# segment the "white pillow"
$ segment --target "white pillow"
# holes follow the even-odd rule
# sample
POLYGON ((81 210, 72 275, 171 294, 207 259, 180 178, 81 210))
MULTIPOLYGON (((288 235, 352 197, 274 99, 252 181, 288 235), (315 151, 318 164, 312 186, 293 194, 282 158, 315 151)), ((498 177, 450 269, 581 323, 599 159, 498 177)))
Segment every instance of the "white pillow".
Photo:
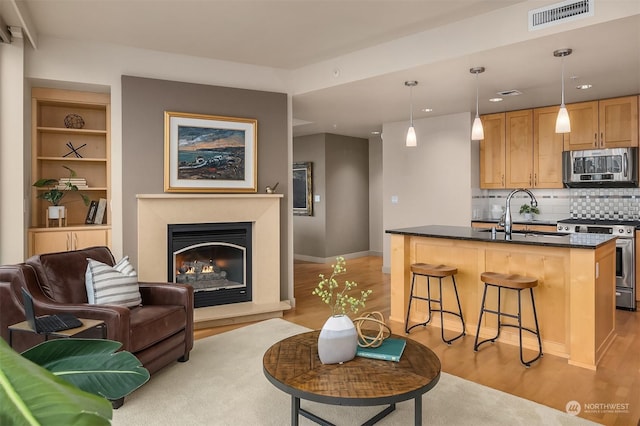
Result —
POLYGON ((141 304, 141 296, 139 290, 137 273, 130 263, 127 255, 118 262, 113 267, 90 258, 87 259, 88 263, 85 275, 85 283, 87 291, 88 300, 90 304, 112 304, 130 307, 134 307, 141 304))

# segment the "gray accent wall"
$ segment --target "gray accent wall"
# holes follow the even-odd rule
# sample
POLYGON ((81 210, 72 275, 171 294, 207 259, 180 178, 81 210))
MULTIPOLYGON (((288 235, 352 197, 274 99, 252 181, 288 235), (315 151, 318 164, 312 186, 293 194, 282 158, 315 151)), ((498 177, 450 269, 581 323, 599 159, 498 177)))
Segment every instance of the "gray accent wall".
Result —
MULTIPOLYGON (((122 76, 122 170, 123 192, 122 196, 123 210, 123 253, 129 255, 133 263, 137 265, 137 209, 136 194, 159 194, 164 192, 164 111, 170 111, 258 119, 257 154, 257 192, 264 192, 266 186, 279 182, 277 192, 285 195, 281 202, 280 239, 280 277, 287 277, 289 257, 287 250, 288 232, 287 196, 289 192, 288 174, 289 170, 287 143, 288 139, 287 112, 287 94, 280 93, 187 83, 130 76, 122 76)), ((281 299, 288 299, 288 282, 283 278, 281 285, 281 299)))
POLYGON ((320 134, 294 138, 293 151, 294 162, 312 161, 313 165, 313 194, 321 199, 313 202, 314 216, 294 216, 294 254, 299 257, 322 261, 341 255, 369 252, 369 140, 332 134, 320 134))

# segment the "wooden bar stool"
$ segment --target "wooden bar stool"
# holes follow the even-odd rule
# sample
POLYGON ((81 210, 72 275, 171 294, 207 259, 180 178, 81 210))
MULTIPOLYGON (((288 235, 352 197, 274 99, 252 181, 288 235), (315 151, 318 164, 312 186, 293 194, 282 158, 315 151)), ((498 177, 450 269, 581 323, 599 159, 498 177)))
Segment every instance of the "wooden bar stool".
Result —
POLYGON ((474 351, 477 352, 480 345, 489 341, 493 343, 500 335, 501 327, 511 327, 518 328, 519 332, 519 344, 520 358, 521 362, 525 367, 529 368, 532 363, 543 356, 542 350, 542 346, 535 305, 533 289, 538 283, 537 279, 515 274, 504 274, 493 272, 483 272, 480 279, 485 283, 479 320, 474 345, 474 351), (485 312, 498 315, 498 327, 496 336, 482 341, 478 342, 482 317, 485 312), (522 326, 521 303, 521 292, 526 289, 530 290, 531 301, 535 326, 535 330, 528 328, 522 326), (538 341, 538 355, 531 360, 525 361, 523 357, 522 336, 523 329, 535 335, 538 341), (501 311, 501 289, 517 291, 518 299, 518 309, 517 314, 505 313, 501 311), (497 307, 497 311, 492 310, 485 308, 485 303, 487 291, 490 286, 498 288, 497 307), (500 318, 504 316, 517 319, 518 325, 513 324, 503 323, 500 318))
POLYGON ((432 320, 432 312, 440 312, 441 328, 441 332, 442 340, 450 345, 455 340, 465 335, 465 325, 458 293, 455 278, 458 269, 445 265, 436 265, 421 263, 416 263, 411 265, 412 278, 409 303, 406 317, 405 328, 405 333, 409 334, 410 330, 418 326, 425 326, 432 320), (451 277, 454 290, 457 302, 458 312, 449 311, 444 309, 442 302, 443 295, 442 290, 442 279, 449 276, 451 277), (412 302, 414 299, 426 301, 428 304, 428 316, 426 321, 409 327, 409 321, 412 302), (443 313, 448 313, 456 316, 460 318, 462 326, 462 333, 451 339, 446 339, 444 333, 443 313), (427 297, 414 295, 414 289, 416 276, 422 276, 426 277, 427 283, 427 297), (430 278, 438 278, 439 282, 440 299, 431 298, 430 283, 430 278), (435 303, 439 305, 439 309, 432 308, 431 303, 435 303))

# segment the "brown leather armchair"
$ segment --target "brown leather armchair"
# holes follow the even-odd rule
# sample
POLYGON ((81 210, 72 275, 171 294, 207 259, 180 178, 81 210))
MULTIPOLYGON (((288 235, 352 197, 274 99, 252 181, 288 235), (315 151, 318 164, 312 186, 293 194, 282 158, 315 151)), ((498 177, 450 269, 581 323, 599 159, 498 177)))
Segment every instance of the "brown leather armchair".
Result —
MULTIPOLYGON (((37 314, 73 313, 77 317, 104 321, 107 327, 107 338, 121 342, 124 350, 133 353, 152 374, 173 361, 187 361, 193 345, 193 290, 192 286, 169 283, 139 283, 142 305, 132 308, 113 305, 98 305, 88 304, 85 283, 85 274, 88 257, 109 265, 115 265, 115 260, 108 247, 92 247, 81 250, 37 255, 30 258, 23 264, 0 267, 0 332, 3 338, 8 339, 7 326, 25 320, 20 286, 26 287, 33 296, 37 314)), ((19 345, 31 345, 22 336, 19 345)))

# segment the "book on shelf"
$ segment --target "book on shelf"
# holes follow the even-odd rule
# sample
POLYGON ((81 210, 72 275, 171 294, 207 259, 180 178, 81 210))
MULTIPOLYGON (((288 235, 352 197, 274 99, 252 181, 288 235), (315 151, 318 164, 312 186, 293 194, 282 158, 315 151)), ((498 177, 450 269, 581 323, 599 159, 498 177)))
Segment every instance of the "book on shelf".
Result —
POLYGON ((90 205, 88 209, 87 214, 85 221, 86 224, 94 224, 97 209, 98 205, 98 201, 94 200, 91 200, 90 205))
POLYGON ((100 198, 97 205, 95 218, 93 223, 96 224, 102 224, 103 222, 105 212, 107 203, 107 200, 103 198, 100 198))
POLYGON ((368 358, 392 361, 399 362, 406 345, 406 339, 389 337, 384 340, 380 346, 376 347, 364 347, 358 346, 355 356, 359 356, 368 358))

